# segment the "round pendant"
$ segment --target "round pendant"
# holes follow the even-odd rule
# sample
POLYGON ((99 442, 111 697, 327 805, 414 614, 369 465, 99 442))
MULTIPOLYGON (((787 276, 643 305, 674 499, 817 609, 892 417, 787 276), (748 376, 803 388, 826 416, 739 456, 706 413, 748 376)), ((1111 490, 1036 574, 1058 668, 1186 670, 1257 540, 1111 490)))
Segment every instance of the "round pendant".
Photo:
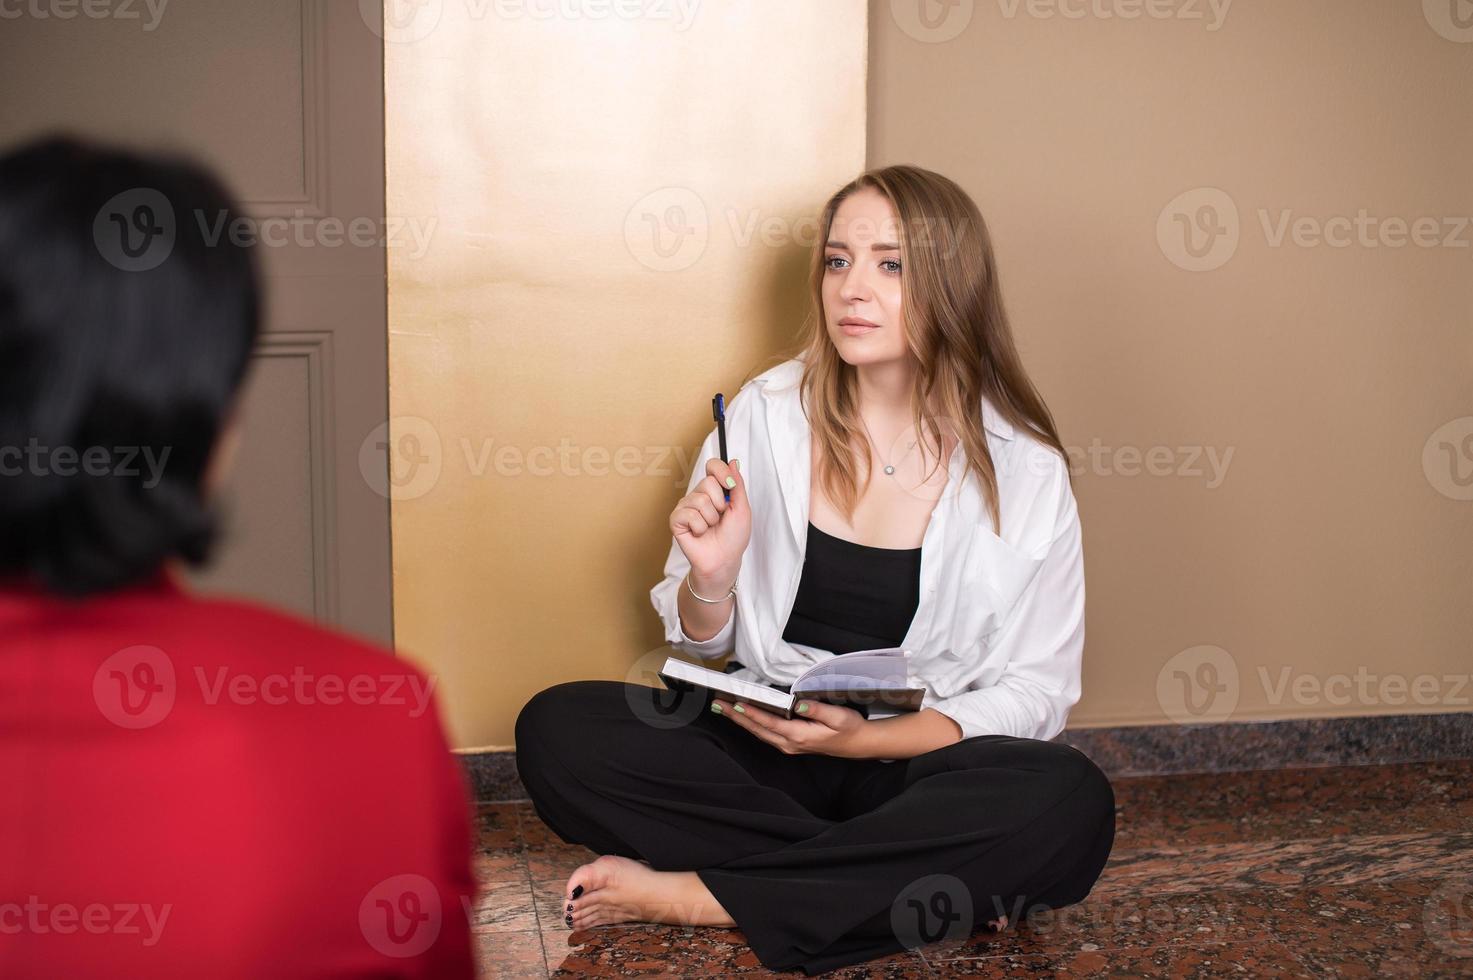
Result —
POLYGON ((886 465, 884 468, 884 472, 888 475, 892 475, 895 471, 894 466, 890 465, 886 465))

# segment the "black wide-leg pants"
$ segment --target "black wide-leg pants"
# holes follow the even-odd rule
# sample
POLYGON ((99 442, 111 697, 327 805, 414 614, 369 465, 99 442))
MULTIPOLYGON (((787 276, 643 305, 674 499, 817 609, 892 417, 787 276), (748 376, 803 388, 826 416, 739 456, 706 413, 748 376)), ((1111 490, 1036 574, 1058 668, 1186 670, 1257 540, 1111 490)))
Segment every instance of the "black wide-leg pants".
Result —
POLYGON ((785 753, 709 710, 709 691, 674 692, 616 681, 590 680, 559 684, 537 694, 525 705, 516 722, 516 764, 539 817, 563 839, 598 852, 643 859, 657 870, 695 871, 769 970, 800 969, 811 975, 943 938, 955 938, 1002 914, 1014 921, 1031 909, 1061 907, 1082 901, 1100 875, 1114 841, 1114 792, 1100 769, 1079 751, 1059 743, 992 735, 968 738, 907 760, 888 762, 785 753))

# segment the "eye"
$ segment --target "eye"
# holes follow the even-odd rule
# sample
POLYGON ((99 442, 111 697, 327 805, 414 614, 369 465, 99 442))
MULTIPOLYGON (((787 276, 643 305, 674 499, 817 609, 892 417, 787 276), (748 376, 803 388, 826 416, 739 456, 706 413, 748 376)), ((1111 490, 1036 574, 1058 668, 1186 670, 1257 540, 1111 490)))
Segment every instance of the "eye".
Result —
POLYGON ((882 263, 883 266, 893 266, 892 272, 898 274, 901 270, 901 265, 898 259, 889 259, 882 263))
POLYGON ((841 256, 831 256, 825 259, 825 266, 831 270, 837 268, 832 264, 835 262, 843 262, 848 261, 841 256))

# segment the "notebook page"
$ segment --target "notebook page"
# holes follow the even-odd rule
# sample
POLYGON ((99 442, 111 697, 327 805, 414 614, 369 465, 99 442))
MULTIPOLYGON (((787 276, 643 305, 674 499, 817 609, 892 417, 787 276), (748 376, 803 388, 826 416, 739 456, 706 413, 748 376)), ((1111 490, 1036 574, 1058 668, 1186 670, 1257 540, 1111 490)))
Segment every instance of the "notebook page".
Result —
POLYGON ((908 684, 908 656, 904 650, 889 651, 863 651, 833 656, 812 666, 796 680, 791 689, 795 692, 802 690, 814 690, 813 683, 818 678, 842 676, 848 679, 865 678, 869 684, 904 687, 908 684))

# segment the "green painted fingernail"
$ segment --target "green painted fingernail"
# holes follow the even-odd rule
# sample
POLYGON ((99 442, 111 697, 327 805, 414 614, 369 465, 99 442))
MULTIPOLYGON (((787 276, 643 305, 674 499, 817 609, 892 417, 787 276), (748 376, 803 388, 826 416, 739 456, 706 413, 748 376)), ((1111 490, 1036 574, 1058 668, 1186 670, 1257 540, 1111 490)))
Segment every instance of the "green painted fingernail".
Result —
POLYGON ((806 702, 800 704, 797 710, 800 713, 804 713, 808 712, 809 704, 806 702))
POLYGON ((737 712, 745 714, 745 709, 741 703, 734 704, 734 708, 737 712))
POLYGON ((719 703, 713 701, 710 707, 711 711, 718 714, 722 714, 722 709, 719 703))
POLYGON ((725 481, 725 486, 729 489, 734 488, 736 484, 734 477, 728 476, 725 481))

